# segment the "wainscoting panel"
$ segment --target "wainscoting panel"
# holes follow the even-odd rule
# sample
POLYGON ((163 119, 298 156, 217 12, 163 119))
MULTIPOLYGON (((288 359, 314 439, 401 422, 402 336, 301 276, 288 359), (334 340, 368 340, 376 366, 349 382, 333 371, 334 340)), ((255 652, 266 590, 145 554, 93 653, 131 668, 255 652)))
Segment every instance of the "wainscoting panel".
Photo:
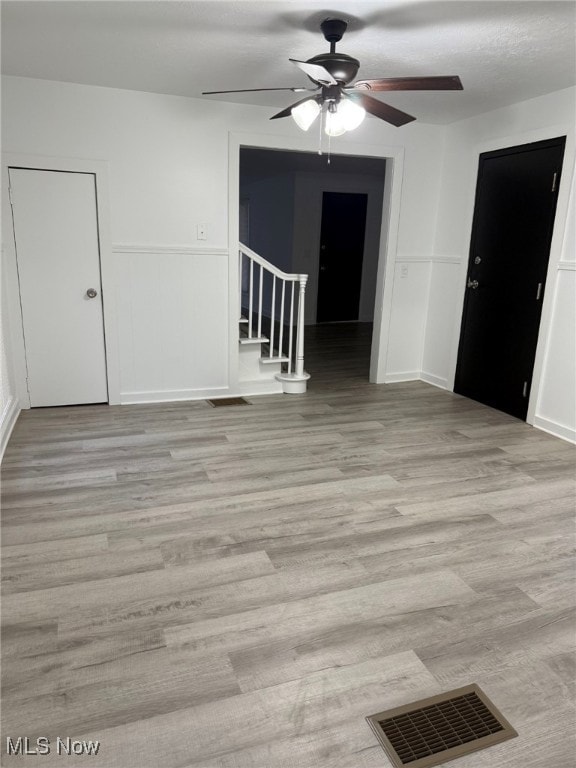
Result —
POLYGON ((120 361, 121 401, 126 403, 203 398, 215 392, 222 394, 228 387, 228 256, 226 251, 204 250, 182 247, 117 245, 113 248, 116 266, 116 297, 120 361))
POLYGON ((432 266, 429 260, 397 257, 395 267, 389 342, 385 382, 408 380, 412 372, 419 372, 421 367, 430 271, 432 266))
POLYGON ((0 461, 2 460, 7 445, 14 427, 18 418, 20 411, 17 399, 12 396, 4 403, 0 415, 0 461))
POLYGON ((437 257, 432 260, 425 338, 422 361, 423 380, 441 387, 447 388, 451 375, 451 357, 455 333, 459 333, 460 321, 458 315, 461 299, 461 291, 459 283, 461 279, 461 260, 457 258, 437 257))
POLYGON ((547 285, 546 290, 554 290, 554 304, 549 334, 540 394, 536 409, 534 425, 565 439, 576 442, 576 309, 574 299, 576 295, 576 271, 573 263, 560 263, 556 275, 556 285, 547 285))

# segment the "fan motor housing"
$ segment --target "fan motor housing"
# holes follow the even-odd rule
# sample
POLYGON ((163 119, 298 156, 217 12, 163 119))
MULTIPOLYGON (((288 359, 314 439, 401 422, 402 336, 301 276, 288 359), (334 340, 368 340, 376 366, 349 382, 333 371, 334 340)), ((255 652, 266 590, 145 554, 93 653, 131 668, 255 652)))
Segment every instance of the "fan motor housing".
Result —
POLYGON ((360 65, 359 61, 345 54, 339 53, 323 53, 306 60, 310 63, 321 65, 341 84, 348 85, 356 76, 360 65))

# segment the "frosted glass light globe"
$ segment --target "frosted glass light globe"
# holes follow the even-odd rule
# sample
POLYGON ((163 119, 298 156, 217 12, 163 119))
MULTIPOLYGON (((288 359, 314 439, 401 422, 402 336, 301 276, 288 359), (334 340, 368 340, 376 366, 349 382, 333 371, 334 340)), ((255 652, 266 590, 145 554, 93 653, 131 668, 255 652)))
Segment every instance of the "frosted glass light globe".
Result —
POLYGON ((346 98, 341 100, 338 106, 338 111, 342 124, 347 132, 359 127, 366 115, 365 109, 350 99, 346 98))
POLYGON ((365 117, 366 112, 363 108, 348 98, 343 98, 337 105, 335 112, 328 111, 326 114, 326 121, 325 130, 326 134, 333 137, 341 135, 347 131, 353 130, 361 124, 365 117))
POLYGON ((329 136, 334 137, 342 135, 347 131, 339 111, 334 112, 326 111, 325 128, 325 133, 329 136))
POLYGON ((320 111, 320 105, 314 100, 310 100, 302 103, 292 109, 291 114, 298 127, 305 131, 308 130, 317 117, 320 111))

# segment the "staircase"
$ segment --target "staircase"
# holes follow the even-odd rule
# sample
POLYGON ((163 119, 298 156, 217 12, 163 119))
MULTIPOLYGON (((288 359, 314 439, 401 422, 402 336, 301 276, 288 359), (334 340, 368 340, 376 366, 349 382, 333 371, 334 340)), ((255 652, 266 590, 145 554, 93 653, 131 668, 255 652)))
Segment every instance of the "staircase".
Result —
POLYGON ((288 394, 300 394, 306 391, 309 374, 304 371, 304 313, 305 291, 308 275, 285 273, 240 242, 239 247, 239 305, 240 309, 239 332, 239 379, 242 390, 248 393, 281 392, 288 394))

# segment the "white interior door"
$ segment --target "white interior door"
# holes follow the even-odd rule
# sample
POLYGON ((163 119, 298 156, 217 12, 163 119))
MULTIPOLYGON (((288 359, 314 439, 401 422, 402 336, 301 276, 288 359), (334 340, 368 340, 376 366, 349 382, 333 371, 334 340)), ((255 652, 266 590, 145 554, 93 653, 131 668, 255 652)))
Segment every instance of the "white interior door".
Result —
POLYGON ((108 402, 95 183, 94 174, 11 168, 9 172, 26 354, 28 385, 32 407, 108 402))

